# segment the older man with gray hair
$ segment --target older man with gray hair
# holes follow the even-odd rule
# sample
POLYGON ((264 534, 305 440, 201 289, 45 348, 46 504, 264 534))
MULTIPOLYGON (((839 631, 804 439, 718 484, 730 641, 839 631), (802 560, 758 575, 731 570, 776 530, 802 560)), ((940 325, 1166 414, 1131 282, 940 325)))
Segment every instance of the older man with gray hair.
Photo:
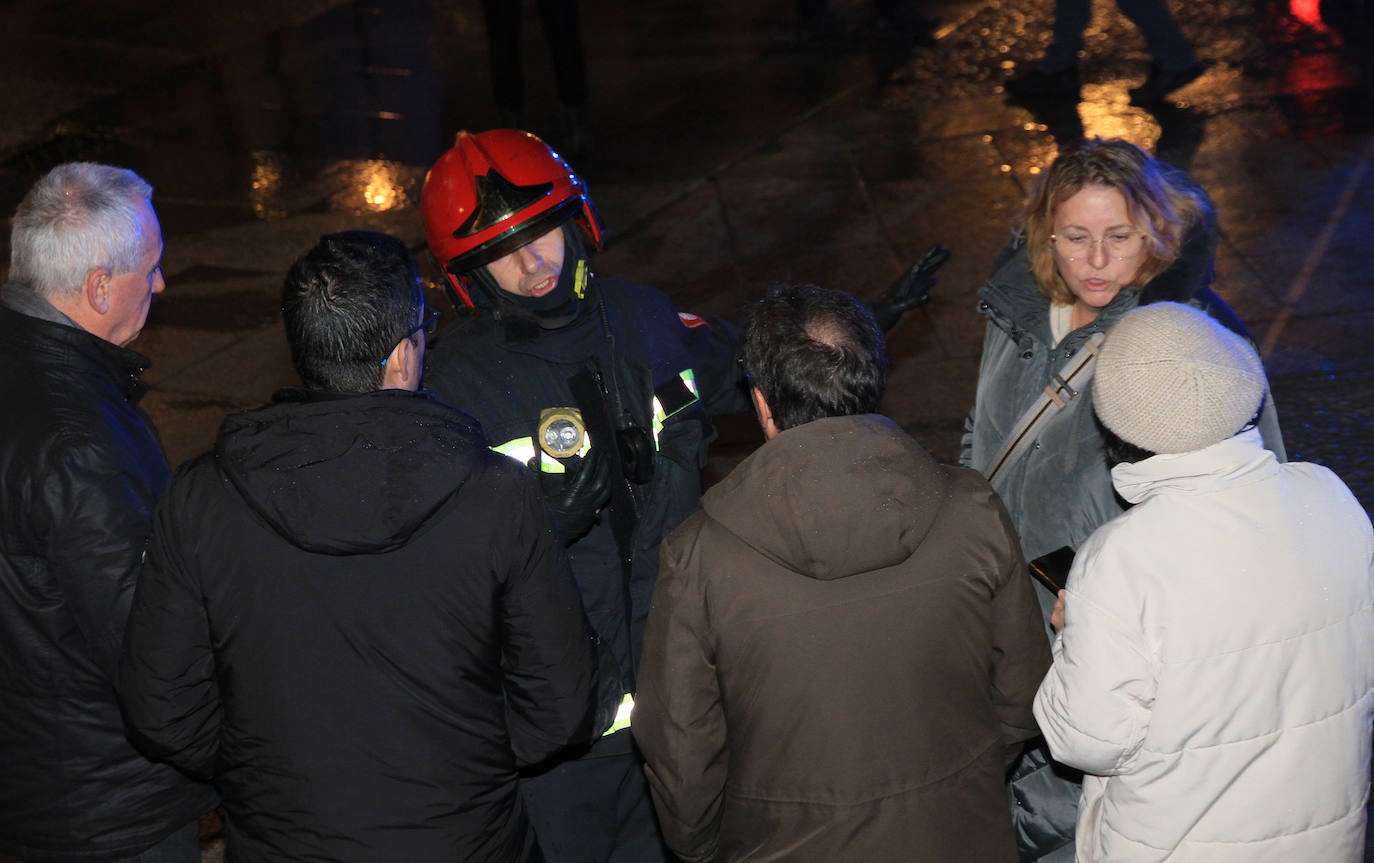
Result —
POLYGON ((168 766, 149 762, 130 746, 123 729, 114 686, 123 631, 155 504, 169 480, 169 469, 152 425, 137 405, 148 360, 124 347, 140 333, 154 294, 163 290, 161 234, 148 183, 129 170, 88 163, 69 163, 54 168, 31 188, 13 216, 9 280, 0 291, 0 498, 6 502, 0 516, 0 763, 6 764, 6 780, 0 784, 0 852, 31 861, 199 861, 198 816, 215 805, 214 793, 168 766))

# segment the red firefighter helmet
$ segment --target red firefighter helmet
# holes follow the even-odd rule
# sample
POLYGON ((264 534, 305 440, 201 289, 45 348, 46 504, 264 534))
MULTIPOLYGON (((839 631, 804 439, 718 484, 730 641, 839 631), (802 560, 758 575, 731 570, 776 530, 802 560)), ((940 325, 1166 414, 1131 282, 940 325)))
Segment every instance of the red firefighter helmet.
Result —
POLYGON ((571 219, 582 228, 590 251, 602 248, 602 223, 583 181, 563 158, 536 135, 511 129, 496 129, 474 135, 465 131, 459 132, 453 145, 427 173, 421 195, 421 208, 429 248, 463 303, 475 308, 468 289, 468 275, 571 219))

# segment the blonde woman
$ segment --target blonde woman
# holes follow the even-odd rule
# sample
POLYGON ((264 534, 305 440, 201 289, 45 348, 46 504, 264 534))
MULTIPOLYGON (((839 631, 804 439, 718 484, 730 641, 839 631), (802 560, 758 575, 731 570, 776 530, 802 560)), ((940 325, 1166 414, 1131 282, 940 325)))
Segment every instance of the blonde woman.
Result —
MULTIPOLYGON (((1027 561, 1066 546, 1075 548, 1097 528, 1123 511, 1111 484, 1100 431, 1093 414, 1090 385, 1059 387, 1056 378, 1096 333, 1104 333, 1129 310, 1141 305, 1164 300, 1192 304, 1243 336, 1247 334, 1235 315, 1210 288, 1217 235, 1215 214, 1205 193, 1188 179, 1124 140, 1089 139, 1063 152, 1033 185, 1013 239, 999 254, 980 294, 979 312, 988 319, 973 411, 967 422, 960 462, 991 475, 994 462, 1004 462, 992 478, 1015 524, 1027 561), (1031 428, 1024 447, 1008 457, 1006 445, 1049 386, 1065 405, 1031 428)), ((1072 860, 1077 784, 1064 782, 1042 749, 1029 751, 1013 774, 1013 804, 1024 860, 1072 860)), ((1257 421, 1266 446, 1283 459, 1284 451, 1272 400, 1266 398, 1257 421)), ((1037 590, 1047 619, 1055 597, 1044 588, 1037 590)))

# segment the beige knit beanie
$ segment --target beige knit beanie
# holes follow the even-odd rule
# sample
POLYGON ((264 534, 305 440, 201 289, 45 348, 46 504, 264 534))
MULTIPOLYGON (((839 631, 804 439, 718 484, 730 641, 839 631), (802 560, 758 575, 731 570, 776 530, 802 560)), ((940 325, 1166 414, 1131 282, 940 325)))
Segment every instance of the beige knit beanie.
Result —
POLYGON ((1192 306, 1160 301, 1128 312, 1109 332, 1098 357, 1093 386, 1094 406, 1100 421, 1124 441, 1155 453, 1182 453, 1202 449, 1237 434, 1256 415, 1266 391, 1266 379, 1259 357, 1251 346, 1241 337, 1192 306))

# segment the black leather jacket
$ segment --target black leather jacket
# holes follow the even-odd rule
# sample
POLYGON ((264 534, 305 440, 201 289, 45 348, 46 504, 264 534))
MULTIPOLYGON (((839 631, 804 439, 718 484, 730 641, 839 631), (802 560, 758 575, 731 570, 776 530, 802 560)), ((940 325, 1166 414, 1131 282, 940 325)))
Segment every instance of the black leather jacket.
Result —
POLYGON ((6 286, 0 319, 0 499, 4 501, 0 522, 0 759, 6 774, 0 785, 0 849, 29 861, 94 859, 137 854, 216 805, 212 790, 140 755, 125 738, 114 686, 121 641, 139 564, 150 529, 152 507, 168 482, 169 470, 153 428, 136 403, 144 388, 137 376, 148 366, 145 358, 61 321, 64 317, 25 289, 6 286))

